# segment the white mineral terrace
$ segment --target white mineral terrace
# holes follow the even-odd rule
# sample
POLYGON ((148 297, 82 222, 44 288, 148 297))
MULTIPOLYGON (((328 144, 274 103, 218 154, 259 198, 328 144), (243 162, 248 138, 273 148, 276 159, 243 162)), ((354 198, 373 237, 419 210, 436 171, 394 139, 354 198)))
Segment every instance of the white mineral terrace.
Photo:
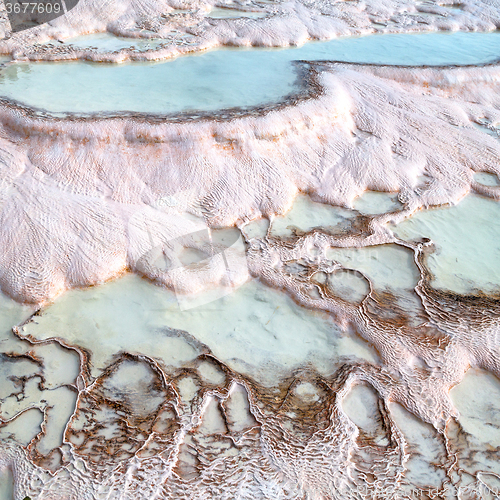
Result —
POLYGON ((500 61, 500 4, 470 0, 458 4, 408 1, 205 1, 81 0, 74 8, 48 23, 11 33, 5 12, 0 20, 0 129, 0 500, 423 500, 492 500, 500 497, 500 61))

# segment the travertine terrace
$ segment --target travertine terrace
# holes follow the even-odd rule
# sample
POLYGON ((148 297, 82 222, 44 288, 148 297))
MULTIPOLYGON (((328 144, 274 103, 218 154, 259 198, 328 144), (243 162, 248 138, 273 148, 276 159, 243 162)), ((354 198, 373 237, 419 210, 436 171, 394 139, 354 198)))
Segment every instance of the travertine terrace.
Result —
MULTIPOLYGON (((397 227, 423 212, 453 211, 464 199, 487 200, 470 205, 491 228, 491 239, 478 239, 470 267, 485 265, 498 269, 497 253, 487 263, 482 250, 485 245, 498 249, 497 204, 500 197, 500 64, 410 67, 329 61, 297 61, 298 88, 282 100, 260 106, 174 114, 116 113, 56 113, 0 98, 0 286, 3 294, 0 312, 0 480, 12 489, 14 498, 51 499, 351 499, 498 498, 500 405, 499 284, 493 271, 487 289, 473 279, 466 291, 443 288, 429 259, 443 250, 425 234, 407 239, 397 227), (375 191, 379 197, 376 207, 359 202, 375 191), (288 214, 293 220, 285 233, 278 222, 288 214)), ((85 0, 52 23, 15 33, 0 42, 8 66, 28 61, 82 59, 104 64, 165 59, 224 46, 283 47, 344 36, 440 30, 493 31, 500 20, 500 4, 475 1, 452 3, 384 1, 300 2, 95 2, 85 0), (72 47, 70 37, 104 31, 121 37, 161 39, 152 49, 104 51, 72 47), (241 17, 209 17, 213 8, 242 12, 241 17)), ((459 222, 448 243, 459 249, 464 238, 474 238, 474 229, 459 222)))

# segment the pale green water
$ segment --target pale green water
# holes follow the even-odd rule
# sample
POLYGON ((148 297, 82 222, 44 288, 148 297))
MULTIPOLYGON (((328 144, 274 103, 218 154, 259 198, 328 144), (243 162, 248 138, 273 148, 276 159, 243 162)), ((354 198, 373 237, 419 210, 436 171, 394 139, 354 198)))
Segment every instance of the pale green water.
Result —
POLYGON ((391 289, 399 292, 413 289, 417 283, 419 278, 418 270, 414 264, 412 252, 402 247, 392 244, 390 245, 383 245, 360 248, 332 248, 327 251, 327 257, 341 263, 344 267, 359 270, 368 277, 379 291, 386 289, 391 289))
POLYGON ((495 175, 489 173, 481 172, 474 175, 474 179, 479 183, 486 186, 497 187, 495 186, 500 186, 500 182, 499 178, 495 175))
POLYGON ((488 292, 500 290, 500 204, 496 201, 476 195, 469 195, 456 206, 422 211, 392 228, 396 234, 403 239, 419 239, 423 237, 429 238, 435 243, 436 251, 427 258, 431 272, 436 276, 432 286, 461 293, 467 293, 474 289, 480 289, 488 292))
POLYGON ((8 468, 0 468, 0 500, 14 500, 14 479, 11 470, 8 468))
MULTIPOLYGON (((34 308, 19 304, 0 293, 0 398, 2 402, 0 406, 0 415, 4 420, 20 415, 5 427, 0 428, 0 441, 12 439, 19 443, 26 445, 40 432, 43 415, 41 410, 48 406, 50 418, 46 427, 46 433, 36 447, 40 452, 45 453, 62 443, 62 434, 66 423, 75 406, 76 394, 64 385, 74 383, 79 372, 79 360, 75 352, 63 349, 56 344, 49 344, 32 347, 28 343, 17 339, 12 332, 12 327, 24 321, 34 312, 34 308), (11 360, 3 355, 7 353, 21 355, 31 351, 43 364, 43 368, 25 358, 11 360), (26 381, 23 398, 15 396, 20 387, 16 380, 21 377, 31 377, 26 381), (41 386, 42 375, 45 380, 43 389, 41 386)), ((0 499, 3 500, 2 493, 2 486, 0 486, 0 499)))
POLYGON ((367 191, 353 201, 353 208, 363 214, 370 215, 375 215, 400 210, 402 207, 401 203, 398 201, 397 194, 371 191, 367 191))
POLYGON ((492 448, 500 448, 500 382, 493 374, 477 369, 470 369, 466 374, 462 382, 453 388, 450 392, 451 399, 459 412, 459 420, 463 428, 470 436, 472 440, 488 445, 492 448))
POLYGON ((442 440, 437 431, 432 426, 421 421, 399 404, 395 402, 391 402, 389 408, 391 415, 394 419, 397 426, 404 435, 406 441, 414 452, 405 464, 407 470, 406 476, 412 486, 421 488, 429 485, 435 488, 439 488, 446 476, 443 470, 435 466, 442 458, 445 452, 442 440))
MULTIPOLYGON (((451 400, 459 412, 458 419, 466 437, 466 445, 461 452, 468 460, 468 471, 475 473, 480 471, 478 475, 487 490, 497 491, 497 495, 490 498, 498 498, 500 490, 500 464, 498 460, 498 454, 500 450, 500 381, 492 374, 486 371, 471 367, 467 372, 461 382, 450 391, 451 400)), ((489 498, 485 495, 479 498, 489 498)))
POLYGON ((354 218, 356 214, 349 210, 339 207, 334 207, 330 205, 314 202, 307 195, 299 194, 295 199, 291 209, 284 215, 273 219, 271 229, 272 236, 289 237, 293 234, 293 230, 296 229, 302 232, 307 232, 315 228, 319 228, 336 233, 349 226, 349 219, 354 218))
MULTIPOLYGON (((419 315, 422 311, 421 301, 413 291, 420 277, 418 270, 414 262, 413 253, 404 247, 393 244, 387 244, 360 248, 332 248, 327 251, 327 258, 337 261, 346 268, 359 271, 371 281, 374 290, 379 293, 388 291, 393 294, 394 306, 399 306, 419 323, 419 315)), ((368 291, 366 281, 358 277, 341 275, 339 280, 330 280, 330 286, 334 294, 349 299, 349 288, 351 288, 351 296, 359 301, 361 296, 368 291)))
POLYGON ((152 113, 172 113, 190 110, 210 111, 223 108, 253 106, 277 101, 296 89, 296 74, 292 60, 331 60, 399 65, 479 64, 495 60, 500 52, 500 37, 498 33, 458 33, 403 34, 399 35, 374 35, 309 43, 300 48, 274 49, 220 49, 158 63, 132 63, 116 65, 84 62, 34 63, 18 63, 10 65, 0 71, 0 95, 39 108, 54 112, 94 113, 98 112, 129 111, 152 113))
POLYGON ((375 361, 376 356, 365 343, 342 332, 327 315, 299 307, 285 294, 268 288, 256 281, 250 281, 227 296, 185 311, 180 310, 175 294, 131 274, 111 283, 85 290, 70 290, 23 330, 38 339, 61 337, 71 344, 83 346, 92 352, 92 365, 96 375, 110 362, 114 354, 121 351, 144 354, 161 360, 168 366, 177 367, 197 357, 203 350, 197 342, 207 345, 216 357, 238 371, 256 377, 264 383, 275 384, 279 377, 304 364, 310 363, 321 372, 329 372, 340 357, 351 357, 375 361), (189 332, 189 337, 172 333, 169 328, 189 332))

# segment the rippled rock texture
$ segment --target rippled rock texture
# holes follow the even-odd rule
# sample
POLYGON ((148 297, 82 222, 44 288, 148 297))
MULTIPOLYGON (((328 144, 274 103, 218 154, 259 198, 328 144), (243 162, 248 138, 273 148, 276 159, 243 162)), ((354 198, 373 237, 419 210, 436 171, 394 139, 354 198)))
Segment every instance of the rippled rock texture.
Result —
MULTIPOLYGON (((299 191, 309 193, 316 201, 345 207, 366 190, 398 192, 405 210, 370 223, 362 235, 348 234, 341 246, 362 246, 393 241, 382 222, 402 219, 419 208, 457 202, 472 189, 496 199, 499 187, 482 185, 473 178, 476 171, 498 174, 500 150, 496 139, 474 125, 481 123, 494 127, 499 118, 497 66, 445 69, 419 69, 327 63, 310 63, 304 91, 286 102, 260 109, 224 111, 211 116, 193 114, 174 117, 120 116, 105 118, 52 118, 6 103, 2 111, 2 205, 0 233, 0 282, 4 291, 17 299, 37 303, 52 299, 67 288, 94 284, 114 277, 130 268, 171 287, 180 271, 149 265, 151 249, 172 247, 172 242, 184 237, 183 246, 207 252, 204 241, 195 241, 192 234, 207 227, 241 226, 251 220, 285 213, 299 191), (190 213, 203 218, 190 219, 190 213)), ((195 291, 204 286, 195 274, 183 277, 185 291, 195 291)), ((223 278, 214 269, 202 281, 216 283, 223 278)), ((246 279, 244 273, 235 280, 246 279)))

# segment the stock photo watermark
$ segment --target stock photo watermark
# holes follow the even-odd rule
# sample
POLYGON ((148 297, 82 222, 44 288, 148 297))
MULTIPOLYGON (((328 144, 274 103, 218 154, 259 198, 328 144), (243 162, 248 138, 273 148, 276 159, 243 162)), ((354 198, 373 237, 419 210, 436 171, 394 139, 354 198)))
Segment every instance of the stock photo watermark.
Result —
POLYGON ((6 12, 10 23, 11 31, 15 33, 21 31, 32 28, 35 26, 49 22, 65 14, 72 9, 78 4, 79 0, 39 0, 35 1, 21 0, 4 0, 6 12))
POLYGON ((412 486, 397 488, 390 493, 381 486, 373 485, 360 485, 355 488, 357 494, 370 498, 382 498, 387 495, 393 497, 395 493, 400 494, 402 498, 412 499, 443 498, 453 498, 462 500, 477 499, 500 499, 500 489, 491 487, 482 482, 475 482, 468 485, 451 485, 447 484, 440 488, 410 487, 412 486))
POLYGON ((245 244, 240 231, 236 229, 211 229, 202 212, 189 204, 190 195, 187 191, 163 198, 156 201, 153 206, 135 214, 129 221, 129 234, 142 250, 137 256, 135 267, 142 273, 174 290, 180 310, 186 310, 210 303, 232 293, 247 281, 249 276, 245 244), (170 228, 168 232, 163 228, 170 228))

